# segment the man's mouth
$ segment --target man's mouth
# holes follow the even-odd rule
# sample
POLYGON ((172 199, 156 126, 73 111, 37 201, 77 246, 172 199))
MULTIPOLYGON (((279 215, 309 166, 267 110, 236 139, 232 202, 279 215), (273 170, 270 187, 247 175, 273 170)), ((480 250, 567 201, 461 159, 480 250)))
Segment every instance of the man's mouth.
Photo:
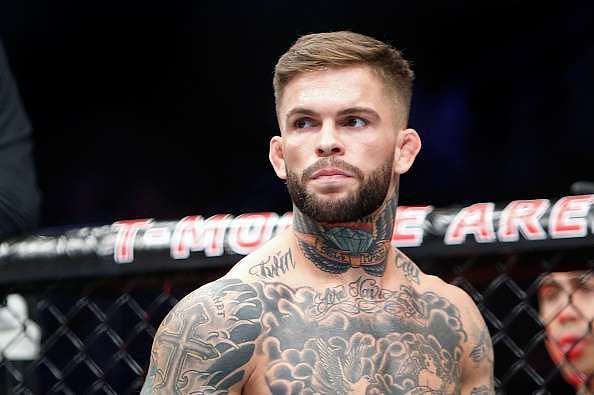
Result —
POLYGON ((311 178, 314 179, 319 179, 321 178, 330 180, 333 179, 341 179, 347 177, 352 177, 350 174, 344 171, 337 168, 324 168, 314 172, 311 178))

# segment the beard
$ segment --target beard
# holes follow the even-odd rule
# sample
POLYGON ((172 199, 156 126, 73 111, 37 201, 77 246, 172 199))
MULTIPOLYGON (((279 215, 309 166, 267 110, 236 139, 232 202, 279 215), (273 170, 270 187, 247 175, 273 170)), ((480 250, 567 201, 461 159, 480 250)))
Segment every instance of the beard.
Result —
POLYGON ((301 212, 315 221, 323 223, 333 223, 352 222, 367 217, 377 210, 386 199, 392 178, 393 158, 376 169, 367 177, 357 168, 339 159, 333 157, 322 159, 307 168, 299 178, 294 172, 287 171, 287 185, 289 193, 294 204, 301 212), (321 199, 313 193, 307 191, 305 185, 314 172, 325 167, 335 167, 348 172, 361 181, 359 188, 342 199, 321 199))

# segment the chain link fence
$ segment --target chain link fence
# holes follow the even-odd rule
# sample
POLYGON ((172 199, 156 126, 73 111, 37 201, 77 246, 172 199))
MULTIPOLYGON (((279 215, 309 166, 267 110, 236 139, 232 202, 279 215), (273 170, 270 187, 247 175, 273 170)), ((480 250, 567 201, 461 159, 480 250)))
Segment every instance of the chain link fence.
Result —
MULTIPOLYGON (((240 256, 232 255, 213 257, 196 254, 196 258, 172 265, 151 265, 151 261, 172 260, 156 252, 136 257, 133 265, 120 265, 122 270, 113 270, 114 262, 78 262, 78 258, 64 255, 61 261, 54 258, 23 263, 22 268, 0 280, 0 394, 139 394, 148 366, 152 340, 158 326, 169 310, 186 294, 204 284, 222 276, 240 256), (80 267, 94 267, 94 271, 84 270, 80 267)), ((563 288, 547 292, 565 293, 565 307, 576 302, 578 291, 583 301, 592 291, 590 304, 594 305, 594 286, 590 289, 587 283, 594 268, 594 246, 568 242, 562 247, 538 249, 508 247, 503 250, 491 249, 489 253, 437 254, 416 258, 413 249, 407 251, 422 269, 464 289, 475 301, 487 324, 492 338, 495 355, 495 386, 499 394, 568 394, 576 392, 567 383, 546 349, 547 326, 564 314, 560 307, 543 323, 539 309, 539 294, 543 297, 541 284, 551 273, 573 271, 580 273, 579 284, 570 290, 563 288)), ((565 354, 558 363, 579 374, 579 366, 574 366, 570 354, 580 339, 574 340, 572 345, 556 344, 565 354)), ((592 327, 591 316, 580 306, 573 306, 579 320, 586 321, 588 329, 592 327)), ((19 262, 11 261, 12 267, 19 262)))
MULTIPOLYGON (((0 394, 139 394, 147 370, 152 339, 158 325, 170 309, 186 294, 203 284, 221 276, 225 270, 195 270, 184 272, 147 274, 114 278, 90 278, 32 284, 4 288, 5 300, 2 310, 4 325, 11 325, 12 329, 2 342, 0 350, 0 394), (13 350, 28 342, 40 344, 30 357, 14 354, 13 350)), ((554 270, 581 270, 591 272, 594 249, 575 251, 556 251, 546 254, 516 254, 468 257, 455 260, 435 260, 419 265, 427 270, 438 265, 440 276, 467 291, 475 300, 490 330, 494 347, 496 384, 499 393, 520 394, 555 394, 572 393, 544 348, 545 332, 539 316, 537 294, 542 277, 554 270)))
POLYGON ((0 348, 0 394, 137 394, 142 386, 148 364, 152 340, 157 327, 168 312, 183 296, 202 284, 213 280, 224 273, 216 270, 196 270, 189 272, 164 273, 116 278, 90 278, 32 284, 26 286, 5 288, 6 298, 2 310, 4 325, 12 327, 1 329, 4 339, 0 348), (38 344, 38 348, 30 351, 30 355, 15 355, 14 350, 21 348, 27 343, 38 344))

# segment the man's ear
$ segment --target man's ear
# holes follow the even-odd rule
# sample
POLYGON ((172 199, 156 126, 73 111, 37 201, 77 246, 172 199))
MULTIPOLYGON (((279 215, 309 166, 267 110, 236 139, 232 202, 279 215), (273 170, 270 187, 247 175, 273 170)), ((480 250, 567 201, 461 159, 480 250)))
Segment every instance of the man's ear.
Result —
POLYGON ((400 131, 398 135, 395 156, 395 170, 398 174, 402 174, 408 171, 412 165, 417 155, 421 148, 421 141, 417 132, 413 129, 407 129, 400 131))
POLYGON ((275 172, 280 179, 286 180, 287 178, 285 163, 284 154, 283 150, 282 137, 278 136, 273 136, 270 141, 269 152, 269 159, 273 167, 275 172))

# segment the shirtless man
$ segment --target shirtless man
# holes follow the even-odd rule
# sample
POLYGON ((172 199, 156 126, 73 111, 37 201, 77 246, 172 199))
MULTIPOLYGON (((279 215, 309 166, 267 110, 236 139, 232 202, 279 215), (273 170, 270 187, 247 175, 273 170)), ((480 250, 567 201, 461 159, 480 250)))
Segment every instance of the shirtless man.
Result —
POLYGON ((278 177, 286 181, 294 206, 294 226, 236 264, 227 275, 192 292, 174 307, 156 332, 144 394, 493 394, 493 353, 488 330, 475 305, 465 292, 423 272, 403 254, 391 247, 400 175, 410 168, 421 146, 417 132, 406 127, 411 97, 413 73, 398 51, 380 41, 348 31, 303 36, 280 58, 273 77, 280 134, 270 140, 270 160, 278 177))

